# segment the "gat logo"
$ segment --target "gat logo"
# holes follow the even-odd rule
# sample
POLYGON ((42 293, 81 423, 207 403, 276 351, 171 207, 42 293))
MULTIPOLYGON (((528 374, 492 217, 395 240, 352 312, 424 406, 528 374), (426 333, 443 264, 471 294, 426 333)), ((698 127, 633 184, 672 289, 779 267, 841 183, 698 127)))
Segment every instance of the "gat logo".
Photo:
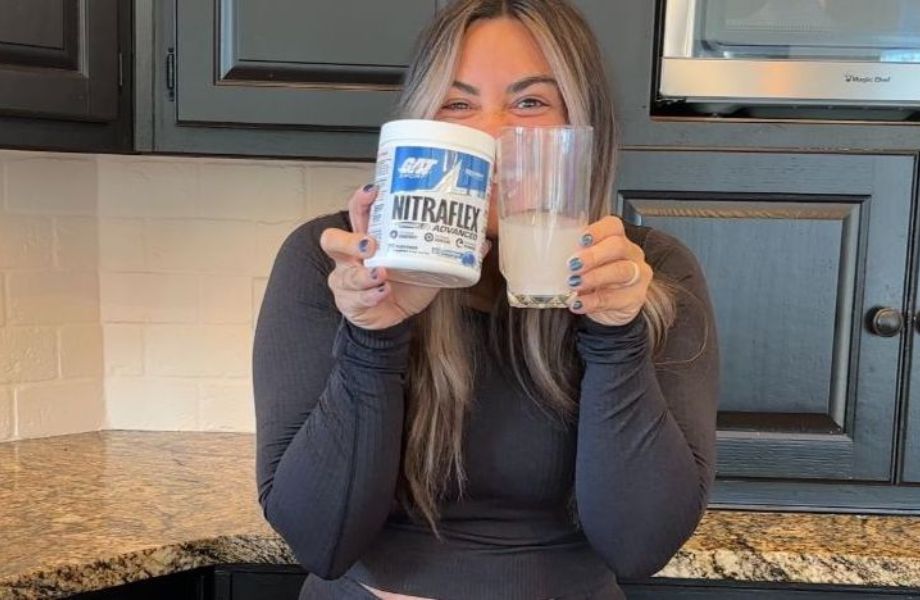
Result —
POLYGON ((428 176, 434 166, 438 163, 438 159, 409 157, 405 159, 398 169, 400 175, 404 177, 417 178, 423 178, 428 176))

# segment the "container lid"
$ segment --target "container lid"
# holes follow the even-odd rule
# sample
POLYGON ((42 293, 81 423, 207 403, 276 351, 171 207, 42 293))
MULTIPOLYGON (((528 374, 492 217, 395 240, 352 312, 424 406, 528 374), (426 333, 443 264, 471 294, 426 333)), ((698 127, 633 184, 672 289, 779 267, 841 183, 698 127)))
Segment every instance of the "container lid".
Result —
POLYGON ((409 141, 442 142, 465 146, 488 156, 491 160, 495 153, 496 144, 495 140, 491 135, 474 128, 449 122, 419 119, 403 119, 387 122, 382 127, 380 137, 380 145, 393 141, 409 141))

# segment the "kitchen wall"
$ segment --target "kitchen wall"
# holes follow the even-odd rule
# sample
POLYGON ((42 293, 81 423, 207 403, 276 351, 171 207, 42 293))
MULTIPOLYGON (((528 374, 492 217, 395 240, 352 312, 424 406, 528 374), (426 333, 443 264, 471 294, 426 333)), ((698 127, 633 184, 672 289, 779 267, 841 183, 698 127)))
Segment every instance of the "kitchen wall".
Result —
POLYGON ((353 189, 371 180, 372 165, 291 161, 2 152, 0 235, 0 441, 103 429, 253 431, 250 360, 253 329, 273 259, 285 236, 304 220, 342 208, 353 189))

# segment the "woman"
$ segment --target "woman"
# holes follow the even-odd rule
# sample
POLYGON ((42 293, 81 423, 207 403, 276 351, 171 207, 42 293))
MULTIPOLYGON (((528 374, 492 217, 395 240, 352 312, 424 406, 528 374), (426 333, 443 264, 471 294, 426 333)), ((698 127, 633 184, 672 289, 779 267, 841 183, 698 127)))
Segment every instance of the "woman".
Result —
POLYGON ((705 508, 714 473, 714 434, 718 359, 710 304, 699 266, 686 248, 669 236, 608 217, 615 126, 597 45, 582 17, 560 0, 459 0, 442 11, 422 37, 404 87, 399 116, 444 119, 496 134, 505 125, 593 124, 595 131, 592 221, 569 265, 577 296, 568 311, 509 309, 497 263, 497 211, 491 207, 487 233, 494 244, 484 263, 481 283, 467 290, 436 290, 389 281, 385 269, 368 270, 361 264, 376 248, 366 229, 373 185, 355 192, 347 212, 315 219, 292 233, 279 252, 260 313, 254 351, 259 497, 265 515, 309 573, 301 598, 429 598, 470 599, 623 598, 617 579, 649 576, 662 567, 692 533, 705 508))

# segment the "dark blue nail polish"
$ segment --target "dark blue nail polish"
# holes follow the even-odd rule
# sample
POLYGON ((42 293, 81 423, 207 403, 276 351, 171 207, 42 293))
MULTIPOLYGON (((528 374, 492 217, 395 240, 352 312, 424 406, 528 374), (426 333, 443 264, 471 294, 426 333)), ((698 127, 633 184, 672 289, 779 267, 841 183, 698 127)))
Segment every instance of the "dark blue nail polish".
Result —
POLYGON ((369 183, 364 186, 363 185, 362 191, 366 193, 371 191, 375 188, 375 184, 373 183, 369 183))
POLYGON ((585 233, 581 238, 580 242, 583 247, 587 247, 593 244, 593 237, 591 234, 585 233))
POLYGON ((367 252, 369 245, 369 241, 366 237, 359 242, 358 246, 359 252, 363 254, 367 252))
POLYGON ((580 258, 575 257, 570 260, 568 264, 570 271, 578 271, 583 267, 583 263, 580 258))
POLYGON ((370 275, 373 280, 377 280, 379 276, 379 272, 377 268, 373 268, 370 272, 370 275))
POLYGON ((571 307, 575 310, 580 310, 583 308, 583 304, 580 300, 576 300, 571 307))
POLYGON ((568 278, 568 285, 571 287, 577 287, 581 285, 582 281, 581 276, 577 275, 573 275, 568 278))

